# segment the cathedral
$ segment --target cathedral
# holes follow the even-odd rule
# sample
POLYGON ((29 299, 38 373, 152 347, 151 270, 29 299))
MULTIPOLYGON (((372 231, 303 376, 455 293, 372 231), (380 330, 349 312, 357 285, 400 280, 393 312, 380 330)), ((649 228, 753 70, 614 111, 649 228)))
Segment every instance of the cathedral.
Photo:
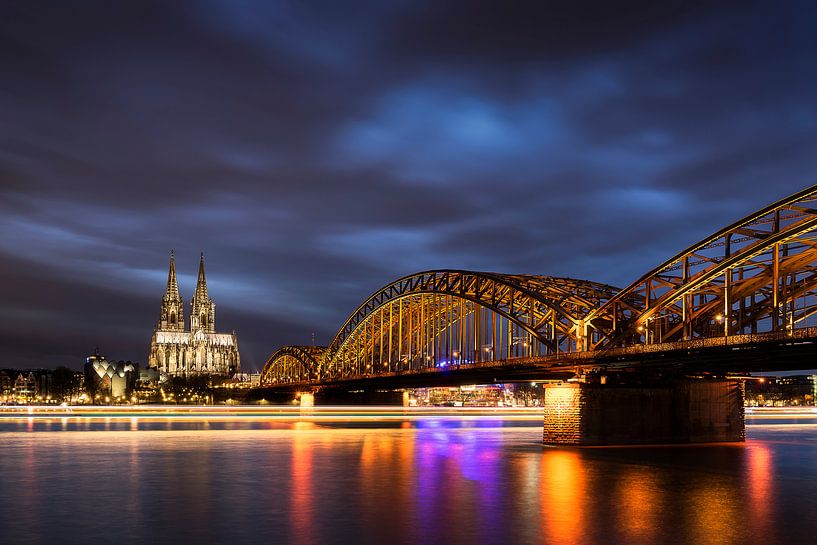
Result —
POLYGON ((230 375, 240 370, 240 362, 236 333, 217 333, 215 329, 215 305, 208 295, 204 266, 204 257, 202 253, 200 262, 197 285, 191 302, 189 330, 185 330, 183 302, 179 294, 175 268, 174 253, 171 252, 166 292, 162 299, 162 306, 158 324, 153 333, 148 366, 157 368, 160 373, 171 376, 180 376, 202 374, 230 375))

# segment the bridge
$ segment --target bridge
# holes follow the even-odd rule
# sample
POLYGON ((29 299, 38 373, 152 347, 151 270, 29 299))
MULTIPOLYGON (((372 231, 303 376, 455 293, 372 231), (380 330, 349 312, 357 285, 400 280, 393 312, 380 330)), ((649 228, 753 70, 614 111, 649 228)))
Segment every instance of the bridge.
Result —
POLYGON ((817 348, 817 269, 817 186, 812 186, 739 220, 673 256, 622 289, 599 282, 558 277, 457 270, 426 271, 403 277, 374 292, 349 316, 327 347, 287 346, 275 351, 262 370, 261 386, 272 391, 314 391, 324 388, 389 388, 537 380, 571 380, 580 384, 644 381, 644 377, 728 377, 730 373, 815 367, 817 348))

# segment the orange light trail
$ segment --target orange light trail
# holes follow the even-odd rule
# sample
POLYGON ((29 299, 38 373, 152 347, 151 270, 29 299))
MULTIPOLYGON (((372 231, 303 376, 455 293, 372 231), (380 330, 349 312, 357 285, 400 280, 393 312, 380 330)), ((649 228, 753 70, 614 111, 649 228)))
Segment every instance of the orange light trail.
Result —
POLYGON ((71 420, 100 419, 127 420, 137 419, 147 421, 174 420, 203 421, 258 420, 283 421, 347 421, 351 420, 376 422, 391 421, 411 421, 429 419, 460 421, 478 420, 513 421, 532 421, 541 419, 541 408, 425 408, 383 407, 316 407, 302 408, 297 406, 271 407, 243 407, 111 406, 40 407, 16 407, 0 407, 0 420, 71 420))

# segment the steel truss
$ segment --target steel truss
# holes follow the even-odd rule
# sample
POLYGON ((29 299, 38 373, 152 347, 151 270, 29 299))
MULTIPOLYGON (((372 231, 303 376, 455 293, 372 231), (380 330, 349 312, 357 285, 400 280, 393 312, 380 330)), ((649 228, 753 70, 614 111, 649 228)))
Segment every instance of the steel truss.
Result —
POLYGON ((306 382, 318 378, 319 367, 323 357, 326 347, 308 346, 284 346, 274 353, 267 361, 261 372, 260 380, 262 384, 282 384, 306 382))
POLYGON ((815 294, 815 274, 817 263, 817 208, 817 185, 767 207, 725 228, 667 260, 589 314, 586 319, 591 349, 631 345, 692 340, 697 338, 789 330, 802 325, 817 309, 815 294))
MULTIPOLYGON (((317 355, 319 379, 328 379, 370 374, 410 371, 433 367, 457 366, 461 364, 576 351, 578 327, 583 316, 614 295, 618 289, 603 284, 573 279, 451 270, 422 272, 402 278, 377 291, 355 310, 323 353, 317 355)), ((287 364, 282 354, 276 353, 268 362, 261 382, 270 383, 268 377, 276 376, 277 381, 298 382, 297 366, 287 364), (267 367, 288 365, 287 370, 271 372, 267 367)))

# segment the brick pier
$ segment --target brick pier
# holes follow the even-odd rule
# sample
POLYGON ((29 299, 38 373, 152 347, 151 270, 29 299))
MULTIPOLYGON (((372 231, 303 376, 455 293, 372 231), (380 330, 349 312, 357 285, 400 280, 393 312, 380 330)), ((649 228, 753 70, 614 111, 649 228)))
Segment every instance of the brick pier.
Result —
POLYGON ((545 391, 543 440, 545 444, 582 446, 603 445, 733 442, 745 440, 743 401, 743 389, 739 382, 725 380, 677 380, 664 385, 630 386, 577 383, 548 384, 545 391))

